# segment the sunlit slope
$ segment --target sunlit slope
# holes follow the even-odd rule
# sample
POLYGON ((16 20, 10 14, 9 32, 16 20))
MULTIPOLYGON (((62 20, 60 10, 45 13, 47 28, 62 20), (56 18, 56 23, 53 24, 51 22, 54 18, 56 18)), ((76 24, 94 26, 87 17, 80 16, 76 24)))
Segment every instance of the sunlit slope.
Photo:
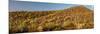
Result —
POLYGON ((57 30, 62 29, 75 29, 88 28, 93 28, 93 11, 92 11, 88 9, 83 6, 76 6, 78 7, 74 7, 67 9, 65 9, 64 12, 62 12, 46 15, 48 16, 44 16, 34 19, 35 24, 36 23, 39 23, 40 27, 44 28, 43 29, 47 28, 45 29, 52 29, 57 30), (59 29, 57 29, 57 28, 58 28, 59 29))
POLYGON ((19 32, 31 32, 46 31, 52 31, 56 30, 54 31, 61 30, 66 30, 81 29, 89 29, 93 28, 94 23, 93 20, 94 20, 93 15, 93 11, 83 6, 74 6, 76 7, 72 7, 67 9, 62 10, 48 11, 43 11, 37 12, 39 11, 31 12, 22 12, 24 11, 20 12, 9 12, 9 24, 10 28, 9 26, 10 30, 9 28, 10 33, 19 32))

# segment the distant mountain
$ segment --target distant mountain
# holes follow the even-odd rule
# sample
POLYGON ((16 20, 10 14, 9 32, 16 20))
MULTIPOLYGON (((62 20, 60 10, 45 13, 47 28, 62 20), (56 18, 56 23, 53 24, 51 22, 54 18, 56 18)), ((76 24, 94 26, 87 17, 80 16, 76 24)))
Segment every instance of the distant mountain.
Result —
POLYGON ((76 6, 66 9, 65 10, 65 11, 69 11, 80 12, 87 12, 92 11, 93 13, 93 10, 91 10, 86 7, 82 5, 80 6, 76 6))
POLYGON ((66 16, 64 17, 71 16, 84 16, 89 15, 93 15, 93 11, 83 6, 75 6, 77 7, 72 7, 64 10, 60 12, 57 12, 53 14, 48 14, 50 15, 43 16, 39 18, 36 18, 36 20, 41 19, 46 19, 47 18, 52 19, 53 17, 57 18, 58 17, 62 17, 66 16))
MULTIPOLYGON (((46 28, 49 29, 56 28, 57 27, 61 29, 80 29, 84 28, 82 29, 87 28, 93 28, 93 11, 83 6, 75 6, 77 7, 72 7, 64 10, 63 12, 59 12, 52 14, 51 14, 44 16, 34 19, 35 24, 36 23, 39 23, 40 27, 44 29, 46 28)), ((53 29, 56 30, 60 30, 58 29, 53 29)))

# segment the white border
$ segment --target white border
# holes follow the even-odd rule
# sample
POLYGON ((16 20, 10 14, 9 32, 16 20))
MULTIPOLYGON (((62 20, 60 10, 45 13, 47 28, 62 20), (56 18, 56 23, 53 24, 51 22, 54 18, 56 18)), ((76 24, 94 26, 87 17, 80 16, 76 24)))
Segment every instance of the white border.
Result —
POLYGON ((76 4, 89 5, 94 5, 96 3, 92 2, 95 0, 15 0, 18 1, 25 1, 38 2, 45 2, 54 3, 58 3, 71 4, 76 4))
MULTIPOLYGON (((52 31, 52 32, 27 33, 27 34, 99 34, 100 31, 100 0, 96 0, 96 3, 95 3, 95 8, 94 8, 94 24, 95 24, 95 28, 94 29, 89 29, 89 30, 86 29, 86 30, 75 30, 73 31, 73 30, 70 30, 70 31, 52 31)), ((7 0, 0 0, 0 34, 8 34, 8 1, 7 0)), ((52 1, 55 2, 55 1, 52 1)), ((74 3, 72 2, 72 3, 74 3)), ((42 1, 42 0, 41 0, 42 1)), ((51 0, 50 0, 51 1, 51 0)), ((77 1, 77 0, 76 0, 77 1)), ((78 0, 79 1, 79 0, 78 0)))
POLYGON ((83 29, 81 30, 70 30, 58 31, 53 31, 41 32, 37 32, 25 33, 15 33, 18 34, 88 34, 86 33, 91 34, 95 34, 94 31, 94 29, 83 29))
POLYGON ((8 34, 8 0, 0 0, 0 34, 8 34))

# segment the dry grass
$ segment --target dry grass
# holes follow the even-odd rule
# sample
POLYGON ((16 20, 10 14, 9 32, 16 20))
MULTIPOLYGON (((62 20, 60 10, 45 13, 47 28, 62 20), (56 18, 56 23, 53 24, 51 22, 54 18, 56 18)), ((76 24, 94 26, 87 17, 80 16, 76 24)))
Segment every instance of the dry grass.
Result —
POLYGON ((37 12, 39 11, 33 12, 9 12, 9 29, 10 33, 25 32, 35 32, 50 31, 65 30, 81 29, 90 29, 94 27, 93 18, 93 11, 86 8, 82 6, 76 6, 78 7, 74 7, 67 9, 63 10, 51 11, 43 11, 37 12))

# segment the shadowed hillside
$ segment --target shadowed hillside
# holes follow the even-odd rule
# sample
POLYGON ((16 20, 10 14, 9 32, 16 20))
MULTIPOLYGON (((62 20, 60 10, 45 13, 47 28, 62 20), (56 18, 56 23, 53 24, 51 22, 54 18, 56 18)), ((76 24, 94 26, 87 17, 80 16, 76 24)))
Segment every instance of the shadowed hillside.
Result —
POLYGON ((14 12, 9 12, 9 27, 10 25, 9 29, 10 33, 25 32, 35 32, 50 31, 65 30, 81 29, 90 29, 94 27, 94 22, 93 11, 88 9, 89 8, 87 8, 83 6, 74 6, 76 7, 72 7, 67 9, 62 10, 48 11, 39 11, 41 12, 37 11, 31 12, 25 11, 27 12, 23 11, 25 12, 21 11, 23 12, 16 12, 18 11, 14 12))

